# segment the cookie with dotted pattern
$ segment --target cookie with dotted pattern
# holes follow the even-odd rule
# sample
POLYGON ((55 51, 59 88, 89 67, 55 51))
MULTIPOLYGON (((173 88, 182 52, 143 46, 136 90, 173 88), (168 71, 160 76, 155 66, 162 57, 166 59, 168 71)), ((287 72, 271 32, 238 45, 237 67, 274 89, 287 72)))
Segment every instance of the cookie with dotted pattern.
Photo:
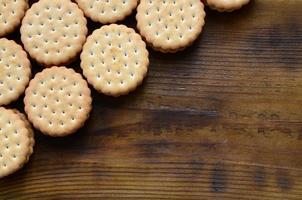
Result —
POLYGON ((85 15, 93 20, 93 21, 98 22, 105 24, 112 23, 122 20, 132 13, 133 10, 137 7, 138 1, 139 0, 76 0, 80 8, 84 11, 85 15))
POLYGON ((98 91, 104 94, 117 97, 118 96, 127 94, 131 91, 135 90, 137 86, 141 84, 147 73, 149 62, 148 58, 149 54, 146 48, 146 45, 139 34, 138 34, 131 28, 121 25, 111 24, 113 25, 107 25, 94 31, 88 38, 83 48, 83 52, 81 54, 81 67, 85 76, 90 84, 98 91))
POLYGON ((206 0, 207 2, 207 4, 211 9, 216 10, 220 12, 230 12, 239 9, 243 6, 249 3, 250 0, 206 0))
POLYGON ((28 83, 31 75, 31 65, 26 53, 21 46, 14 42, 14 41, 2 38, 0 40, 0 105, 6 105, 14 101, 22 94, 23 94, 28 83))
POLYGON ((42 72, 37 73, 35 77, 30 82, 29 86, 26 90, 24 99, 25 109, 29 120, 33 125, 37 129, 43 133, 50 136, 56 137, 69 135, 77 131, 81 127, 82 127, 89 116, 92 106, 91 92, 86 82, 79 73, 76 73, 73 69, 69 69, 65 67, 58 67, 54 66, 54 67, 44 69, 42 72))
POLYGON ((204 22, 205 15, 203 3, 199 0, 141 0, 139 5, 138 5, 136 18, 137 20, 137 27, 142 36, 150 46, 157 50, 165 53, 169 52, 173 53, 184 49, 196 40, 202 31, 205 21, 204 22))
POLYGON ((41 0, 31 6, 30 8, 26 13, 23 19, 20 32, 21 32, 21 39, 24 45, 24 47, 31 57, 35 59, 39 63, 44 66, 62 65, 73 61, 82 49, 88 31, 87 26, 87 21, 82 11, 77 5, 69 0, 41 0))
POLYGON ((21 21, 25 14, 25 13, 28 8, 28 4, 26 0, 0 0, 0 37, 1 37, 13 31, 20 25, 21 21))
POLYGON ((0 178, 7 176, 22 168, 28 161, 30 157, 33 152, 34 140, 33 131, 31 127, 24 114, 22 114, 18 111, 4 108, 0 106, 0 178))

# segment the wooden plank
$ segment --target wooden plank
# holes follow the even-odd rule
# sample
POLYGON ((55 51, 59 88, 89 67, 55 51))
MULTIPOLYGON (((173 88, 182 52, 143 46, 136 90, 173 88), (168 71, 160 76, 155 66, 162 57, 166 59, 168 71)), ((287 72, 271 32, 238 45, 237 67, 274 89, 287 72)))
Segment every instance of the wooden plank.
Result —
MULTIPOLYGON (((73 136, 59 139, 50 138, 37 133, 35 153, 28 165, 19 172, 0 181, 0 199, 189 199, 298 199, 302 199, 302 71, 302 0, 254 0, 251 4, 236 13, 222 14, 207 10, 206 26, 201 38, 191 47, 184 52, 168 55, 151 51, 151 63, 149 75, 143 86, 130 95, 117 99, 94 93, 93 112, 86 126, 73 136)), ((134 27, 134 15, 125 22, 134 27)), ((90 31, 100 25, 90 22, 90 31)), ((22 99, 14 105, 22 109, 22 99)), ((37 72, 42 69, 35 66, 37 72)))

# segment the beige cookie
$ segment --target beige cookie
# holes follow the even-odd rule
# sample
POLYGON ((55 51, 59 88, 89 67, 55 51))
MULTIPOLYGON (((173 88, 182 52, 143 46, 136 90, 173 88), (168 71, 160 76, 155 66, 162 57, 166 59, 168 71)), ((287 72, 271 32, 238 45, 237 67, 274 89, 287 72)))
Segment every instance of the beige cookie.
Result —
POLYGON ((31 66, 30 62, 27 57, 27 55, 20 45, 16 44, 14 41, 5 39, 6 38, 1 38, 0 41, 0 105, 6 105, 17 99, 21 94, 23 94, 26 87, 29 81, 31 74, 31 66))
POLYGON ((0 37, 1 37, 13 31, 18 27, 21 22, 22 18, 23 18, 27 8, 28 8, 28 4, 26 0, 0 0, 0 37))
POLYGON ((143 37, 147 42, 151 46, 156 50, 163 52, 174 52, 182 50, 194 42, 200 34, 204 25, 205 12, 203 3, 199 0, 141 0, 137 10, 136 20, 137 18, 137 27, 143 37))
POLYGON ((230 12, 239 9, 243 6, 249 3, 250 0, 206 0, 209 7, 212 9, 216 10, 220 12, 230 12))
POLYGON ((39 63, 45 66, 59 65, 71 62, 79 54, 86 39, 87 31, 87 22, 82 11, 78 7, 77 5, 69 0, 41 0, 36 3, 27 11, 22 23, 21 30, 21 39, 25 48, 32 58, 33 58, 39 63))
POLYGON ((31 154, 33 153, 34 139, 32 130, 24 115, 19 112, 15 110, 11 110, 0 107, 0 178, 1 178, 13 173, 23 167, 23 165, 27 163, 31 154))
POLYGON ((84 11, 85 15, 93 20, 93 21, 103 23, 103 24, 112 23, 122 20, 132 13, 132 11, 137 7, 138 1, 139 0, 75 0, 78 4, 80 8, 84 11))
POLYGON ((141 84, 147 73, 149 62, 148 55, 149 55, 145 44, 140 35, 135 32, 134 30, 123 25, 110 24, 94 31, 91 36, 89 36, 83 48, 83 51, 81 55, 81 65, 84 75, 90 84, 97 90, 107 95, 116 96, 127 94, 141 84))
POLYGON ((27 129, 28 129, 29 133, 30 144, 30 148, 29 153, 27 157, 26 162, 28 162, 31 155, 32 155, 33 151, 33 147, 35 143, 34 136, 34 132, 30 123, 26 117, 25 114, 24 114, 20 112, 16 109, 13 109, 13 112, 19 115, 20 119, 21 118, 25 124, 27 129))
POLYGON ((91 104, 92 100, 91 97, 91 93, 86 82, 79 73, 77 73, 72 69, 68 69, 65 67, 51 67, 44 70, 36 75, 30 82, 29 86, 26 90, 24 101, 26 113, 33 126, 45 134, 56 137, 57 136, 65 136, 73 133, 83 126, 88 117, 92 107, 91 104))

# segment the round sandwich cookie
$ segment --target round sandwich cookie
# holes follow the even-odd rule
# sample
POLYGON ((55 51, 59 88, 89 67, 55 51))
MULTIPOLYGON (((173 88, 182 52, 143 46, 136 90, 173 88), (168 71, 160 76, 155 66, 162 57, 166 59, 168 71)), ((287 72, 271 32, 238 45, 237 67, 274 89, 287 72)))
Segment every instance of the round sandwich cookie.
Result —
POLYGON ((26 90, 24 99, 25 109, 29 120, 33 125, 37 129, 43 133, 50 136, 57 137, 69 135, 75 132, 84 125, 85 122, 88 118, 92 107, 91 102, 92 104, 91 92, 86 82, 79 73, 76 73, 73 69, 69 69, 65 67, 57 67, 56 66, 45 69, 41 72, 37 73, 35 77, 30 82, 29 86, 26 90))
POLYGON ((166 53, 170 52, 173 53, 184 49, 193 43, 198 37, 202 31, 205 21, 204 22, 205 15, 203 3, 199 0, 141 0, 137 9, 137 13, 136 17, 137 21, 137 27, 142 36, 147 42, 148 44, 156 50, 166 53))
POLYGON ((34 139, 33 131, 30 125, 25 116, 16 110, 12 110, 0 107, 0 178, 7 176, 22 168, 28 161, 32 153, 33 153, 34 139))
POLYGON ((207 4, 211 9, 216 10, 220 12, 231 12, 235 10, 239 9, 243 6, 249 3, 250 0, 206 0, 207 4))
POLYGON ((75 58, 82 49, 82 47, 86 39, 87 32, 88 32, 86 19, 83 13, 77 5, 69 0, 41 0, 36 3, 27 11, 22 23, 20 33, 21 31, 21 39, 24 45, 24 47, 31 57, 35 59, 39 63, 44 66, 49 66, 66 64, 74 60, 75 58))
POLYGON ((141 84, 148 71, 149 60, 148 58, 149 54, 146 48, 146 45, 139 34, 138 34, 131 28, 121 25, 111 24, 113 25, 107 25, 94 31, 88 38, 83 48, 83 52, 81 54, 81 66, 84 75, 92 86, 98 91, 104 94, 117 97, 118 96, 127 94, 131 91, 135 90, 137 86, 141 84))
POLYGON ((138 1, 139 0, 75 0, 78 4, 80 8, 84 11, 85 15, 93 20, 93 21, 102 23, 103 24, 113 23, 122 20, 132 13, 133 10, 137 7, 138 1))
POLYGON ((22 47, 13 41, 4 38, 0 38, 0 72, 1 70, 0 77, 0 105, 6 105, 14 101, 22 94, 23 94, 25 89, 28 84, 31 74, 31 65, 26 53, 22 48, 22 47))
POLYGON ((0 37, 10 33, 16 29, 20 24, 22 19, 23 18, 28 7, 28 5, 27 0, 0 0, 0 37))

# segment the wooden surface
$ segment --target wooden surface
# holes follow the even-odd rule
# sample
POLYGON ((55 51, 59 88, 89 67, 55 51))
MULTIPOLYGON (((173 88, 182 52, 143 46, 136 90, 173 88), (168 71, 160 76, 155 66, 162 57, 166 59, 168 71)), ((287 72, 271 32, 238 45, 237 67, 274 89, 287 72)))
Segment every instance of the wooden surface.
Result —
MULTIPOLYGON (((0 199, 165 199, 258 199, 265 200, 302 199, 302 4, 302 0, 254 0, 250 5, 239 11, 229 14, 221 14, 207 10, 206 25, 202 36, 194 45, 183 52, 171 56, 151 51, 150 59, 151 63, 148 77, 142 86, 135 92, 127 96, 115 99, 94 92, 93 111, 89 120, 83 129, 73 136, 60 139, 46 137, 36 132, 36 141, 35 152, 29 163, 19 172, 0 181, 0 199)), ((134 16, 127 19, 126 24, 135 25, 134 16)), ((22 107, 22 99, 12 106, 22 107)), ((101 25, 90 23, 90 30, 101 25)), ((42 69, 34 65, 36 72, 42 69)), ((9 37, 17 37, 17 33, 9 37)))

